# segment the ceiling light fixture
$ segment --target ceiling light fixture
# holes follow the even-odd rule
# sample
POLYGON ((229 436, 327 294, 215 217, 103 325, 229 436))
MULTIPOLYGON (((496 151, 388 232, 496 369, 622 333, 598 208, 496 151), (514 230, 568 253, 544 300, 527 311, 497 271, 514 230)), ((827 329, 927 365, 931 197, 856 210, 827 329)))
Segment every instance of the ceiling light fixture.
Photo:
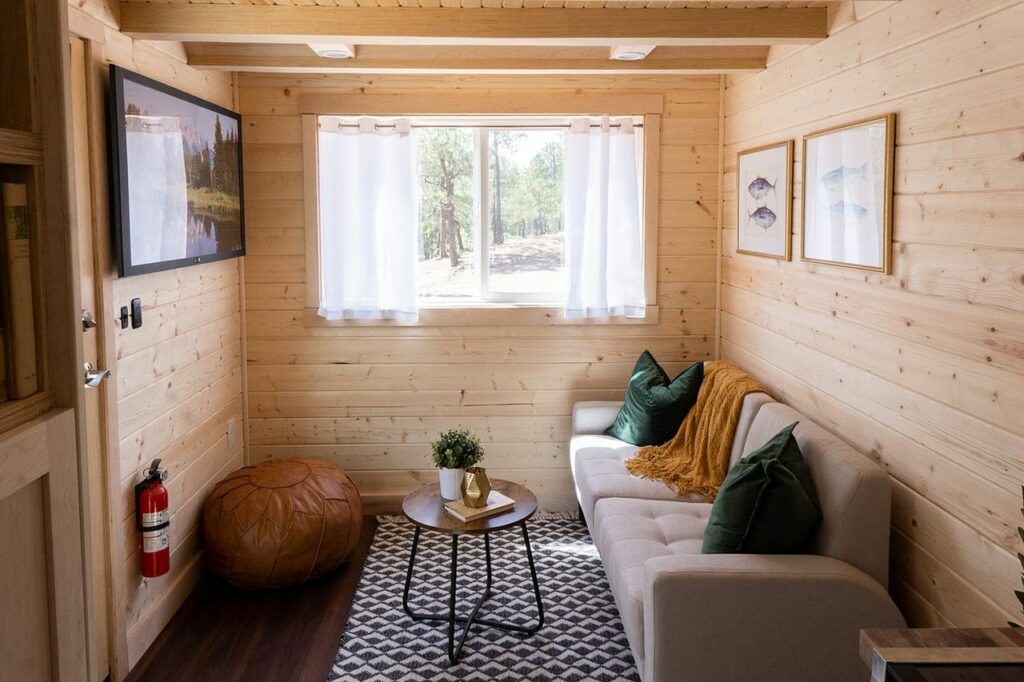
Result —
POLYGON ((612 60, 625 61, 637 61, 645 59, 656 46, 619 46, 611 48, 610 57, 612 60))
POLYGON ((347 44, 323 44, 317 43, 308 45, 319 57, 333 59, 347 59, 355 57, 355 46, 347 44))

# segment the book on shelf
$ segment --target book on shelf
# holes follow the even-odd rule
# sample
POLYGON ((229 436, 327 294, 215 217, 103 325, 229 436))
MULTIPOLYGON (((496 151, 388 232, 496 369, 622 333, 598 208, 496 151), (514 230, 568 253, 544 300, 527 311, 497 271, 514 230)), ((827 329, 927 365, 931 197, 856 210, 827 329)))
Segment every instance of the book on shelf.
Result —
POLYGON ((0 203, 2 203, 6 254, 7 289, 8 289, 6 330, 8 334, 8 363, 7 384, 11 399, 25 398, 38 390, 36 347, 30 248, 29 217, 26 185, 18 183, 1 183, 0 188, 0 203))
POLYGON ((463 522, 470 522, 505 512, 515 507, 515 500, 497 491, 493 490, 489 493, 487 504, 479 508, 473 508, 464 504, 462 500, 447 501, 444 506, 446 512, 463 522))
POLYGON ((0 326, 0 403, 6 401, 8 397, 6 382, 7 373, 6 370, 5 343, 5 334, 3 328, 0 326))

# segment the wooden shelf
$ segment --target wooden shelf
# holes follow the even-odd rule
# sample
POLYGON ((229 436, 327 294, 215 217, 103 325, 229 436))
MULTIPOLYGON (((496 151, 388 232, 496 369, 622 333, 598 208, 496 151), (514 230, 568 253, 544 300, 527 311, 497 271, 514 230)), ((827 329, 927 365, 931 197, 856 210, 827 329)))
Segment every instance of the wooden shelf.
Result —
POLYGON ((32 420, 50 410, 53 404, 52 395, 48 392, 40 392, 25 398, 14 400, 8 400, 0 404, 0 434, 10 431, 19 426, 32 420))
POLYGON ((42 144, 42 136, 37 133, 0 128, 0 163, 24 165, 40 165, 43 159, 42 144))

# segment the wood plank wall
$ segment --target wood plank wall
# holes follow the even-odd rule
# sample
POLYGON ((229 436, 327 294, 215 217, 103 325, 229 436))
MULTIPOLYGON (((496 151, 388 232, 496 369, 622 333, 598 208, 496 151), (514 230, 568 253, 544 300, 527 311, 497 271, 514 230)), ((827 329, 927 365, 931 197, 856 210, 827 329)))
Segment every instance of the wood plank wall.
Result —
POLYGON ((844 28, 816 46, 786 51, 761 74, 728 79, 724 98, 725 216, 723 237, 721 353, 757 375, 776 394, 885 466, 894 478, 891 589, 914 626, 997 626, 1021 616, 1012 591, 1019 586, 1017 527, 1024 475, 1024 151, 1024 51, 1020 38, 1024 9, 1021 0, 896 2, 844 28), (790 138, 797 140, 794 254, 799 254, 802 134, 888 112, 898 114, 893 275, 886 276, 799 262, 782 263, 735 253, 736 153, 743 149, 790 138))
MULTIPOLYGON (((244 462, 241 260, 229 260, 113 281, 115 311, 137 297, 142 299, 144 325, 138 329, 118 330, 116 338, 117 360, 112 379, 118 398, 117 414, 121 487, 108 493, 116 526, 111 540, 121 543, 122 570, 127 593, 121 596, 126 623, 129 666, 135 664, 196 584, 202 571, 198 525, 204 497, 215 482, 244 462), (134 523, 133 487, 154 457, 167 469, 171 512, 172 572, 161 578, 145 580, 139 575, 138 536, 134 523)), ((226 107, 234 108, 233 81, 229 74, 200 72, 186 66, 181 45, 135 41, 117 31, 117 4, 106 0, 84 0, 70 4, 72 30, 84 35, 107 60, 226 107)))
POLYGON ((118 359, 115 373, 119 395, 118 410, 120 444, 121 490, 114 492, 121 508, 129 658, 133 666, 197 583, 202 570, 199 524, 203 502, 211 487, 231 471, 244 465, 243 436, 242 354, 239 265, 237 261, 224 261, 116 281, 114 289, 117 304, 126 304, 135 296, 143 299, 145 325, 139 330, 127 330, 117 336, 118 359), (148 582, 139 576, 133 487, 153 459, 160 458, 169 475, 166 484, 171 502, 171 573, 148 582))
POLYGON ((647 347, 672 370, 711 355, 714 340, 720 84, 719 77, 688 78, 347 76, 307 77, 250 74, 239 76, 240 104, 245 123, 244 150, 248 248, 245 283, 251 459, 300 456, 321 457, 336 462, 350 472, 370 506, 393 507, 404 493, 422 482, 435 480, 427 444, 440 430, 459 425, 473 429, 486 441, 486 464, 496 475, 524 482, 534 489, 547 509, 574 509, 567 451, 572 403, 580 400, 619 399, 636 356, 647 347), (383 326, 314 327, 306 326, 302 134, 296 94, 299 88, 318 88, 350 95, 403 94, 425 99, 440 93, 471 98, 484 94, 514 98, 521 93, 655 93, 664 96, 665 110, 661 133, 661 191, 658 272, 660 322, 656 325, 550 326, 483 310, 467 315, 464 326, 387 327, 383 326))

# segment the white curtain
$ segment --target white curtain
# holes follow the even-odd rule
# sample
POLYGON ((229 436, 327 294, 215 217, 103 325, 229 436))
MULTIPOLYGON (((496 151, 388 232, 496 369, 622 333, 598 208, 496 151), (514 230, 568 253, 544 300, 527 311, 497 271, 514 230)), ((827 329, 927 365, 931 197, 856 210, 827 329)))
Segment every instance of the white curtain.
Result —
POLYGON ((188 220, 188 206, 183 137, 178 119, 173 117, 125 115, 128 166, 129 219, 131 227, 131 261, 135 265, 185 258, 187 254, 188 220))
POLYGON ((641 175, 638 162, 637 139, 631 119, 611 120, 604 118, 596 126, 588 119, 573 120, 567 139, 565 166, 565 246, 568 289, 565 317, 571 319, 595 318, 600 319, 616 316, 643 317, 645 312, 642 230, 640 200, 641 175))
POLYGON ((414 138, 408 120, 381 122, 362 118, 353 124, 340 124, 322 121, 319 140, 320 258, 320 316, 329 319, 392 319, 411 321, 417 320, 417 295, 415 277, 417 260, 418 196, 417 167, 414 138))

